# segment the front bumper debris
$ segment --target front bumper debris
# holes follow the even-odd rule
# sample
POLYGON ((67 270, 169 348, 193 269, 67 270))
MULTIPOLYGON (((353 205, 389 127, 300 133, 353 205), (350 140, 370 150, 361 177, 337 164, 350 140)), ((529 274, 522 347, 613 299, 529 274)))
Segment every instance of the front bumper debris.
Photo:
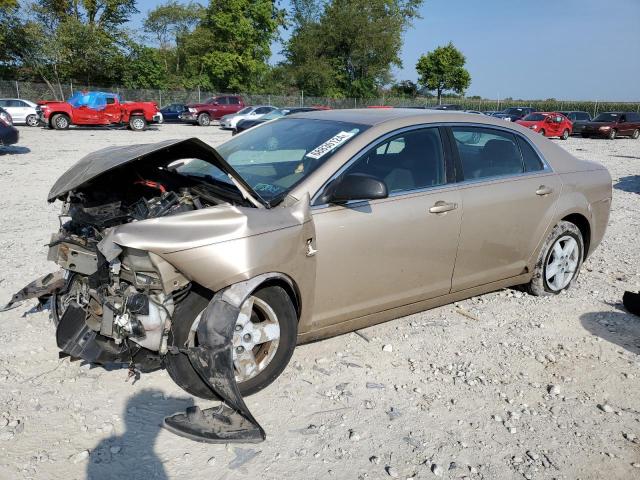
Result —
POLYGON ((13 295, 11 299, 0 311, 5 311, 16 307, 25 300, 33 298, 40 298, 41 300, 45 300, 55 292, 63 288, 65 284, 65 280, 63 276, 63 271, 60 270, 54 273, 50 273, 33 281, 20 290, 20 291, 13 295))
POLYGON ((203 314, 198 326, 198 347, 190 348, 186 352, 192 365, 207 386, 226 404, 203 410, 193 407, 182 413, 165 418, 164 427, 176 434, 197 441, 208 443, 257 443, 265 440, 266 434, 249 410, 243 399, 236 382, 232 354, 232 341, 235 322, 240 312, 240 307, 255 288, 255 279, 234 285, 216 294, 203 314))

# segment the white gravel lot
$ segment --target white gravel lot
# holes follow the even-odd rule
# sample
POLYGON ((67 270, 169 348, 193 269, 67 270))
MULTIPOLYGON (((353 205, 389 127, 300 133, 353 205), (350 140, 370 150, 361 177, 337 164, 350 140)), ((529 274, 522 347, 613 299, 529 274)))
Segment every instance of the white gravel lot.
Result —
MULTIPOLYGON (((175 386, 164 371, 143 375, 136 383, 126 382, 127 370, 108 371, 58 359, 53 328, 47 313, 30 310, 35 301, 0 315, 0 478, 80 479, 135 478, 235 479, 240 478, 353 478, 614 479, 640 478, 640 319, 623 311, 620 300, 625 289, 640 290, 640 141, 620 139, 614 141, 573 139, 560 144, 579 157, 599 161, 608 167, 615 182, 612 216, 604 242, 584 266, 577 288, 554 298, 536 298, 511 290, 504 290, 365 329, 370 343, 353 333, 298 348, 286 372, 269 388, 248 399, 248 404, 267 432, 267 442, 254 445, 215 446, 188 441, 160 428, 162 418, 193 403, 190 397, 175 386)), ((56 268, 46 261, 45 244, 57 226, 58 205, 46 204, 46 193, 59 174, 87 153, 106 146, 149 142, 196 135, 215 146, 231 135, 215 127, 203 128, 184 125, 163 125, 141 134, 123 130, 55 130, 20 128, 21 144, 0 152, 0 304, 33 278, 56 268)))

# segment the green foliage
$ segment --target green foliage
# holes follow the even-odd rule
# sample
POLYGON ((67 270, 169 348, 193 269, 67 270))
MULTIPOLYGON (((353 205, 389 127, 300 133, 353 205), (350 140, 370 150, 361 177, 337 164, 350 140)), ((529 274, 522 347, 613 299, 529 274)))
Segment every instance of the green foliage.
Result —
POLYGON ((393 95, 404 97, 409 97, 413 98, 417 96, 418 92, 418 86, 413 82, 409 80, 404 80, 392 85, 389 92, 393 95))
POLYGON ((419 75, 419 83, 428 90, 435 90, 437 93, 438 103, 440 103, 443 92, 448 91, 452 91, 461 94, 468 88, 471 82, 471 78, 468 72, 464 67, 466 60, 465 56, 450 42, 445 47, 439 47, 425 55, 420 56, 416 68, 419 75))
POLYGON ((168 81, 161 52, 156 49, 144 46, 132 45, 131 52, 126 60, 127 68, 125 69, 122 77, 125 87, 130 88, 148 88, 163 89, 168 87, 168 81))
POLYGON ((390 70, 392 66, 402 66, 399 55, 402 44, 402 34, 417 16, 422 0, 335 0, 328 2, 302 0, 293 2, 294 31, 285 48, 286 63, 297 87, 311 94, 359 97, 371 97, 376 95, 381 87, 391 80, 390 70))

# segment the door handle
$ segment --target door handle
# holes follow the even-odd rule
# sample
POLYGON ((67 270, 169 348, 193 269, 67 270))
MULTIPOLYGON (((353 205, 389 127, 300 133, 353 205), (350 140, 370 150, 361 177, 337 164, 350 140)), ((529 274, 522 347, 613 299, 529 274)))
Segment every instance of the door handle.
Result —
POLYGON ((430 209, 429 207, 429 212, 435 214, 444 213, 449 211, 454 210, 458 207, 456 203, 449 203, 442 201, 437 201, 430 209))
POLYGON ((547 195, 553 192, 553 189, 544 185, 540 185, 536 191, 536 195, 543 196, 547 195))

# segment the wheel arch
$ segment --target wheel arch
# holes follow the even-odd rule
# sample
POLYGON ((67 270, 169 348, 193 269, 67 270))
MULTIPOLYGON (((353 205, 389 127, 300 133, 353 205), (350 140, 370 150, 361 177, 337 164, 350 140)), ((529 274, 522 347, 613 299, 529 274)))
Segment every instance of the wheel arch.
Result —
POLYGON ((561 220, 566 221, 572 223, 577 226, 581 233, 583 239, 584 245, 583 260, 586 259, 589 252, 591 241, 591 226, 589 220, 583 215, 579 213, 572 213, 564 216, 561 220))

